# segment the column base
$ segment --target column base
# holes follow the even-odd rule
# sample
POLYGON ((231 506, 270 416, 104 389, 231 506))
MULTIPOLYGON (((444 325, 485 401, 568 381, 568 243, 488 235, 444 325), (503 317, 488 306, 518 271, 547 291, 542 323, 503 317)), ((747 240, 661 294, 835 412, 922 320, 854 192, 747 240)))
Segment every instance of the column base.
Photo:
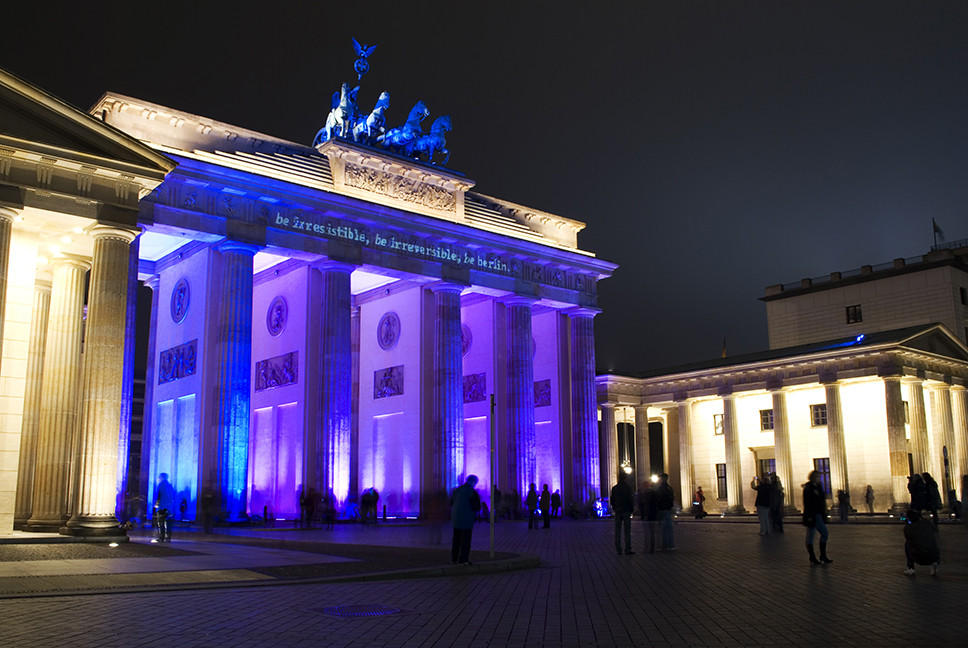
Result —
POLYGON ((783 512, 784 516, 793 516, 800 515, 801 511, 794 506, 790 505, 784 507, 783 512))
POLYGON ((729 516, 748 515, 751 513, 741 505, 733 505, 735 506, 730 506, 723 510, 723 514, 729 516))
POLYGON ((58 533, 65 523, 66 518, 55 518, 51 519, 29 519, 22 527, 23 531, 31 533, 58 533))
POLYGON ((118 520, 113 516, 106 516, 75 517, 70 520, 57 531, 62 535, 68 535, 82 537, 109 537, 126 536, 126 530, 120 526, 118 520))
POLYGON ((910 507, 910 502, 898 502, 893 505, 889 510, 888 508, 888 513, 892 515, 899 516, 905 515, 907 511, 910 507))

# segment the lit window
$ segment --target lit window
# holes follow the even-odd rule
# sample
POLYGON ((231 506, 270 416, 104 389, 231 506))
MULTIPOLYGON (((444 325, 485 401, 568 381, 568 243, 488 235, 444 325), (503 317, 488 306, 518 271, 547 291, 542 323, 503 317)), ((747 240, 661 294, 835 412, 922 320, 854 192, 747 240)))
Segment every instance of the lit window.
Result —
POLYGON ((717 495, 718 499, 723 500, 727 499, 726 463, 716 464, 717 488, 717 495))
POLYGON ((816 404, 810 406, 811 419, 811 423, 813 427, 827 426, 827 411, 826 404, 816 404))
POLYGON ((714 434, 716 435, 723 435, 724 431, 723 414, 713 414, 714 434))
POLYGON ((859 323, 862 322, 862 313, 860 305, 846 306, 846 320, 847 324, 859 323))
POLYGON ((815 458, 813 460, 814 470, 820 471, 823 488, 825 493, 828 497, 832 494, 831 488, 830 467, 830 462, 829 458, 815 458))
POLYGON ((775 458, 769 459, 759 459, 759 474, 761 478, 765 478, 776 471, 775 458))
POLYGON ((903 405, 904 415, 904 420, 905 424, 910 424, 909 409, 909 405, 908 401, 902 401, 903 405))
POLYGON ((760 411, 761 427, 761 431, 769 431, 774 429, 774 413, 772 409, 765 409, 760 411))

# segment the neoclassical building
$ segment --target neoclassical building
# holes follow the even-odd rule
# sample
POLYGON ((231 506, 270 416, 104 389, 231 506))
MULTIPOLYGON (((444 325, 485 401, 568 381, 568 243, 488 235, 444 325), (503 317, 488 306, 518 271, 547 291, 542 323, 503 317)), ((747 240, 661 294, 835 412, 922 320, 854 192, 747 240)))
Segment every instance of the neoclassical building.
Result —
POLYGON ((847 490, 855 509, 862 506, 868 484, 873 488, 877 511, 897 511, 908 504, 907 477, 913 472, 931 472, 940 485, 947 506, 952 490, 963 499, 962 476, 968 473, 968 349, 962 336, 968 311, 968 241, 935 248, 929 254, 766 289, 771 350, 717 360, 635 376, 599 375, 598 392, 602 430, 602 475, 614 477, 624 456, 630 457, 639 483, 649 478, 649 446, 662 447, 662 457, 651 462, 665 467, 687 508, 698 485, 703 487, 709 510, 736 513, 751 511, 755 493, 749 485, 753 477, 776 471, 786 490, 788 508, 800 506, 799 489, 810 470, 820 470, 829 496, 847 490), (649 438, 649 422, 662 443, 649 438))
POLYGON ((314 148, 125 96, 107 93, 87 116, 4 72, 0 89, 24 119, 0 135, 0 248, 10 253, 4 328, 2 450, 0 529, 63 530, 94 518, 101 529, 112 526, 125 496, 141 491, 151 503, 157 478, 165 472, 193 513, 207 487, 215 495, 223 517, 233 521, 269 509, 277 518, 298 516, 300 492, 332 493, 340 505, 373 486, 391 515, 418 515, 423 495, 456 487, 466 474, 478 474, 484 493, 493 482, 504 491, 524 493, 529 482, 546 483, 577 502, 595 498, 600 490, 593 336, 597 284, 617 267, 577 247, 582 223, 470 191, 475 183, 453 171, 338 137, 314 148), (123 408, 130 406, 130 374, 123 373, 133 351, 132 295, 138 279, 153 289, 140 484, 125 484, 127 445, 123 408), (85 319, 84 278, 91 269, 85 319))

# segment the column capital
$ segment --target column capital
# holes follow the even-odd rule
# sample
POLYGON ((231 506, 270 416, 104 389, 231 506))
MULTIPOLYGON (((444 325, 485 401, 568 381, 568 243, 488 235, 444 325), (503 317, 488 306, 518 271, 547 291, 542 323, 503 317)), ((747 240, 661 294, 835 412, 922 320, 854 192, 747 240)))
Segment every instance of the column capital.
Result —
POLYGON ((441 292, 442 293, 454 293, 461 294, 468 286, 442 281, 428 284, 429 289, 435 293, 441 292))
POLYGON ((785 387, 782 379, 772 379, 766 381, 766 390, 772 393, 781 392, 785 392, 785 387))
POLYGON ((824 372, 822 371, 818 373, 818 382, 825 386, 835 386, 839 384, 838 372, 832 371, 824 372))
POLYGON ((19 212, 12 208, 3 206, 0 206, 0 221, 6 221, 13 222, 19 214, 19 212))
POLYGON ((35 291, 50 294, 52 290, 52 282, 51 278, 47 277, 48 278, 40 278, 35 280, 34 287, 35 291))
POLYGON ((87 271, 91 269, 92 263, 90 258, 80 256, 67 253, 60 253, 51 260, 51 265, 64 265, 74 267, 83 271, 87 271))
POLYGON ((519 295, 510 295, 499 299, 500 302, 506 306, 533 306, 538 300, 532 297, 521 296, 519 295))
POLYGON ((617 403, 607 401, 598 404, 600 408, 607 409, 613 409, 616 407, 617 403))
POLYGON ((90 236, 96 240, 101 239, 111 239, 124 241, 129 244, 134 241, 141 232, 141 229, 130 229, 101 224, 96 224, 86 229, 86 234, 90 236))
POLYGON ((146 287, 150 288, 153 292, 157 292, 160 285, 160 275, 152 275, 147 279, 143 282, 146 287))
POLYGON ((220 253, 229 252, 247 253, 253 255, 253 256, 263 248, 259 246, 245 243, 228 239, 226 239, 212 246, 220 253))
POLYGON ((725 400, 728 399, 735 399, 736 395, 733 390, 733 385, 722 385, 717 388, 717 395, 725 400))
POLYGON ((562 312, 572 319, 580 317, 594 318, 597 315, 602 312, 600 309, 585 307, 576 307, 567 309, 562 312))
POLYGON ((346 262, 329 259, 324 259, 314 264, 311 266, 321 271, 336 271, 350 273, 350 274, 357 268, 354 265, 346 262))
POLYGON ((637 413, 643 412, 647 412, 650 406, 647 404, 637 404, 639 405, 634 405, 632 406, 633 410, 637 413))

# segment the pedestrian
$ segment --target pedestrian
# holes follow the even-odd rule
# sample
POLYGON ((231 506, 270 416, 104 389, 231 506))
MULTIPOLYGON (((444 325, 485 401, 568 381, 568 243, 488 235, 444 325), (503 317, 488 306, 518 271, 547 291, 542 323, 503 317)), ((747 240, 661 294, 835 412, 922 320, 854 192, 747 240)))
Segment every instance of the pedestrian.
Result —
POLYGON ((157 519, 158 537, 158 542, 171 542, 171 525, 174 512, 175 491, 173 486, 169 481, 169 475, 166 473, 160 473, 159 478, 160 480, 156 490, 156 496, 154 506, 157 519))
POLYGON ((940 550, 938 540, 938 532, 936 528, 922 517, 919 511, 910 508, 907 512, 904 530, 905 543, 904 547, 907 564, 907 568, 904 573, 910 576, 915 575, 914 564, 931 565, 931 576, 937 576, 940 559, 940 550))
POLYGON ((539 506, 543 523, 543 529, 550 529, 551 510, 551 495, 547 484, 543 484, 543 489, 539 497, 539 506))
POLYGON ((673 520, 674 492, 671 486, 668 482, 669 476, 665 473, 659 474, 659 480, 656 490, 656 499, 657 515, 662 531, 662 551, 676 551, 674 537, 673 520))
POLYGON ((454 490, 450 497, 451 517, 453 530, 452 553, 452 563, 462 565, 470 565, 469 555, 474 522, 481 507, 481 500, 475 489, 478 479, 476 475, 469 475, 463 485, 454 490))
POLYGON ((634 498, 632 488, 627 482, 625 473, 620 471, 617 485, 612 488, 609 502, 614 514, 615 524, 615 547, 618 554, 622 555, 622 530, 624 526, 625 555, 631 555, 635 553, 631 546, 631 530, 630 526, 631 518, 634 507, 634 498))
POLYGON ((826 506, 826 496, 822 483, 822 477, 820 471, 814 470, 808 474, 808 480, 803 486, 803 524, 807 527, 806 534, 806 545, 811 565, 818 565, 834 562, 827 557, 826 549, 828 537, 826 522, 827 511, 826 506), (820 533, 819 547, 821 552, 819 561, 814 553, 813 540, 815 530, 820 533))
POLYGON ((526 503, 528 510, 528 529, 530 530, 537 527, 537 518, 536 520, 539 500, 535 484, 531 482, 526 498, 526 503))
POLYGON ((770 519, 772 531, 778 533, 784 533, 783 522, 785 495, 782 483, 776 473, 773 472, 768 476, 770 500, 770 519))
POLYGON ((699 486, 693 498, 693 502, 695 513, 695 519, 702 519, 707 515, 704 509, 704 505, 705 497, 701 486, 699 486))
POLYGON ((921 512, 927 508, 927 500, 928 498, 927 487, 919 472, 908 477, 908 489, 911 499, 911 509, 921 512))
POLYGON ((560 492, 557 488, 551 496, 551 503, 552 515, 555 519, 559 517, 562 503, 560 492))
POLYGON ((927 472, 923 472, 922 477, 926 490, 926 499, 925 508, 930 511, 933 517, 935 528, 938 529, 939 519, 938 511, 943 507, 938 484, 932 476, 927 472))
POLYGON ((214 491, 211 487, 207 487, 203 490, 202 497, 202 510, 204 533, 209 534, 214 533, 214 527, 216 508, 216 500, 214 491))
POLYGON ((751 482, 750 487, 756 491, 755 506, 760 526, 759 535, 763 536, 771 534, 770 513, 770 485, 764 480, 762 480, 756 475, 751 482))
POLYGON ((658 512, 655 487, 649 482, 644 482, 640 497, 640 512, 645 522, 646 531, 649 539, 649 553, 654 553, 656 541, 656 532, 658 512))
POLYGON ((871 485, 869 483, 866 487, 865 496, 865 502, 870 516, 874 515, 874 510, 873 506, 875 500, 874 491, 871 485))
POLYGON ((838 507, 840 522, 844 524, 848 523, 850 507, 849 498, 849 493, 843 489, 837 491, 838 507))
POLYGON ((179 506, 180 518, 184 523, 188 507, 186 499, 183 498, 179 506))
POLYGON ((333 530, 336 514, 335 495, 331 488, 327 496, 327 497, 322 500, 322 511, 325 524, 325 530, 333 530))

